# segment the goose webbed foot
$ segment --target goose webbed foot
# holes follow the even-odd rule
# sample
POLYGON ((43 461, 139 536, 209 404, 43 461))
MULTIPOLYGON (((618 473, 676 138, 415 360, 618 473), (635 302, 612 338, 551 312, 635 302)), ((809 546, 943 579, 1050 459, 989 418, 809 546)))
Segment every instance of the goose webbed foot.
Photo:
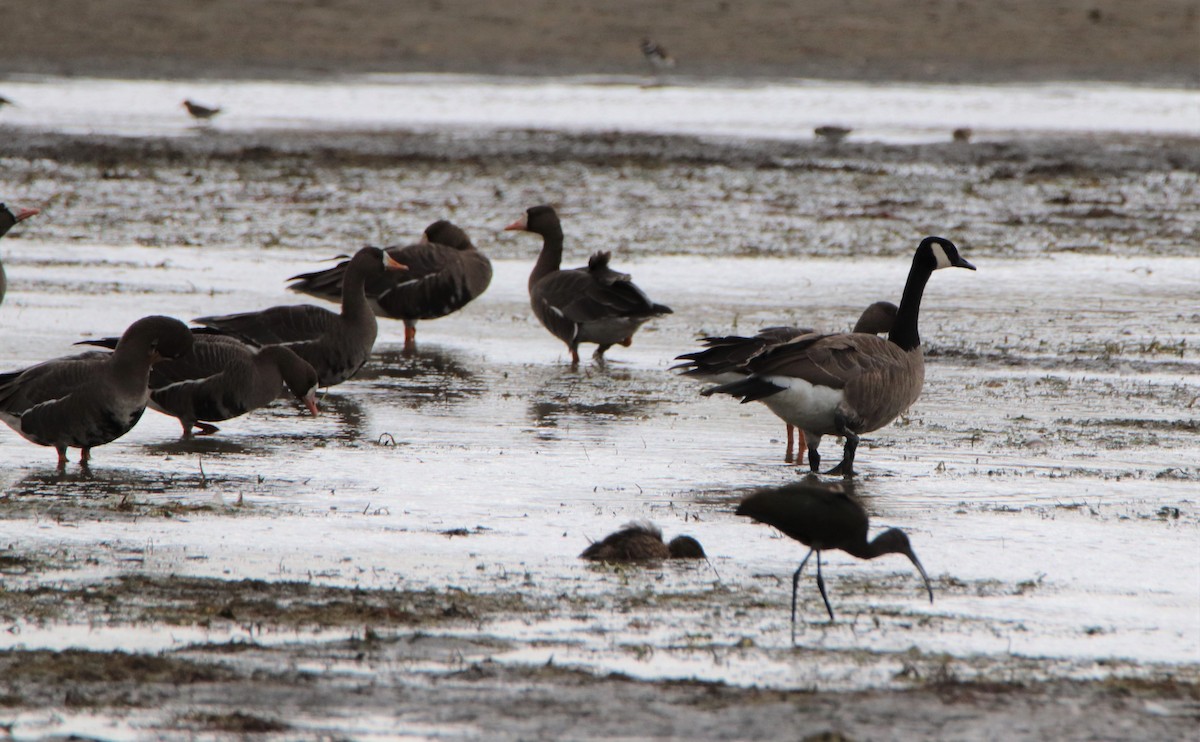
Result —
POLYGON ((198 421, 193 424, 197 429, 194 435, 201 436, 208 436, 219 432, 219 428, 217 426, 198 421))
POLYGON ((859 443, 859 435, 850 429, 848 419, 839 411, 834 418, 836 433, 845 438, 843 460, 826 474, 829 475, 839 475, 845 477, 851 477, 856 476, 853 467, 856 450, 859 443))
POLYGON ((600 345, 594 353, 593 358, 597 365, 601 367, 605 366, 606 362, 603 354, 612 346, 610 345, 600 345))

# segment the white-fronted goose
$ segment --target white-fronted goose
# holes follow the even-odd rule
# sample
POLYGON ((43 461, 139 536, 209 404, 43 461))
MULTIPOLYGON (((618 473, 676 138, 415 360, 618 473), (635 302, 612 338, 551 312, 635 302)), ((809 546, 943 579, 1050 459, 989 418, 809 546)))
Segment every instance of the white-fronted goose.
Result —
POLYGON ((798 583, 802 570, 814 552, 817 556, 817 583, 830 619, 834 618, 821 571, 821 551, 833 549, 841 550, 860 559, 869 560, 887 554, 901 554, 909 558, 922 576, 931 603, 934 597, 927 573, 915 554, 905 533, 899 529, 889 529, 867 542, 868 514, 849 489, 850 483, 830 483, 808 480, 757 492, 744 499, 737 508, 736 514, 773 526, 789 537, 809 547, 810 551, 793 575, 791 611, 793 642, 795 638, 796 600, 798 583))
POLYGON ((543 205, 530 208, 526 214, 505 229, 533 232, 543 237, 543 246, 528 282, 531 304, 534 314, 545 327, 569 346, 573 366, 579 363, 578 347, 582 343, 598 344, 594 358, 603 365, 605 351, 614 344, 631 345, 633 335, 642 324, 656 316, 672 313, 671 308, 653 302, 632 281, 629 275, 608 268, 611 253, 598 251, 590 259, 587 267, 567 270, 560 269, 563 246, 563 235, 559 219, 553 207, 543 205))
MULTIPOLYGON (((159 412, 178 418, 183 428, 183 438, 191 439, 195 427, 197 435, 210 435, 220 431, 213 423, 237 417, 264 406, 278 398, 284 386, 314 415, 318 414, 316 399, 317 374, 311 365, 286 346, 274 345, 257 348, 233 337, 194 329, 194 343, 191 350, 183 356, 155 364, 150 373, 150 407, 159 412)), ((81 343, 113 348, 117 339, 107 338, 81 343)))
MULTIPOLYGON (((488 258, 474 246, 464 231, 449 221, 441 220, 427 226, 420 242, 406 246, 389 246, 384 250, 394 259, 408 268, 404 273, 384 275, 366 282, 365 293, 376 316, 403 320, 405 327, 405 349, 414 348, 417 321, 440 318, 458 310, 486 291, 492 277, 492 267, 488 258)), ((347 261, 326 270, 293 276, 290 290, 332 301, 340 301, 343 277, 348 265, 347 261)))
MULTIPOLYGON (((676 357, 685 362, 676 366, 671 370, 681 369, 685 375, 720 384, 739 380, 749 375, 746 364, 769 349, 805 335, 816 333, 816 329, 785 326, 767 328, 752 337, 737 336, 707 337, 702 340, 706 349, 676 357)), ((853 333, 881 334, 891 332, 898 309, 892 302, 880 301, 867 306, 852 329, 853 333)), ((795 445, 795 427, 787 422, 785 463, 800 462, 806 445, 804 432, 800 430, 799 445, 795 445)))
MULTIPOLYGON (((17 208, 15 212, 4 204, 0 202, 0 239, 16 224, 41 212, 35 208, 17 208)), ((1 260, 0 262, 0 303, 3 302, 6 292, 6 274, 1 260)))
POLYGON ((182 104, 190 115, 197 120, 206 121, 211 119, 223 111, 220 107, 204 105, 188 99, 183 101, 182 104))
POLYGON ((320 307, 308 305, 279 306, 256 312, 196 318, 195 322, 258 345, 285 345, 316 369, 321 387, 332 386, 351 378, 369 358, 377 335, 377 322, 364 294, 364 284, 369 280, 376 280, 387 271, 403 270, 405 266, 397 262, 380 248, 366 247, 359 250, 350 261, 344 275, 341 314, 335 313, 320 307))
POLYGON ((592 543, 580 554, 580 558, 594 561, 617 562, 653 561, 671 558, 684 559, 706 559, 706 553, 694 537, 684 535, 678 536, 669 543, 664 543, 662 532, 658 526, 648 521, 635 521, 625 524, 622 528, 603 539, 592 543))
POLYGON ((182 322, 171 317, 152 316, 138 320, 127 329, 111 353, 96 351, 52 360, 21 370, 0 375, 0 418, 23 437, 36 444, 56 447, 60 469, 66 466, 68 447, 82 448, 80 463, 87 466, 91 448, 111 442, 128 432, 140 418, 149 400, 148 378, 152 365, 164 359, 176 358, 188 352, 193 342, 192 334, 182 322))
POLYGON ((804 336, 770 349, 746 363, 750 377, 704 390, 702 394, 724 393, 742 398, 743 403, 761 399, 776 415, 806 433, 810 469, 817 471, 820 459, 817 449, 823 435, 833 434, 845 437, 844 459, 828 473, 852 476, 855 451, 861 434, 882 428, 903 412, 919 397, 924 381, 924 367, 918 327, 920 304, 926 283, 935 270, 951 267, 975 269, 948 239, 927 236, 916 250, 893 327, 886 340, 873 335, 848 333, 804 336))

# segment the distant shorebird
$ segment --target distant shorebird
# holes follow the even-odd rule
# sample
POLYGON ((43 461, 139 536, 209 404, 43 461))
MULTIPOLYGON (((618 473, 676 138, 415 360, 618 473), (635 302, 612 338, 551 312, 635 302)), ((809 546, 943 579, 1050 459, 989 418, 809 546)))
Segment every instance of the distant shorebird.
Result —
POLYGON ((889 529, 867 542, 868 514, 854 496, 851 482, 824 483, 810 474, 806 479, 796 483, 761 491, 747 497, 736 510, 736 514, 773 526, 789 537, 809 547, 809 552, 793 575, 791 613, 792 635, 794 644, 798 581, 805 565, 815 551, 817 558, 817 584, 832 622, 834 618, 821 571, 821 551, 833 549, 841 550, 861 559, 869 560, 887 554, 902 554, 910 559, 921 575, 932 603, 933 593, 927 574, 914 552, 905 533, 899 529, 889 529))
POLYGON ((852 131, 852 129, 845 127, 830 125, 826 125, 814 128, 814 135, 819 138, 836 145, 846 138, 852 131))
POLYGON ((675 67, 675 59, 669 54, 665 48, 650 38, 643 38, 640 45, 641 50, 652 70, 656 74, 660 74, 666 70, 675 67))
POLYGON ((220 107, 211 107, 196 103, 190 100, 184 100, 182 104, 191 116, 199 120, 209 120, 223 111, 220 107))
POLYGON ((649 521, 636 521, 627 524, 617 531, 600 541, 594 542, 580 554, 580 558, 596 561, 617 562, 651 561, 670 559, 706 559, 706 554, 696 538, 684 535, 678 536, 665 544, 661 529, 649 521))
POLYGON ((972 128, 964 127, 960 127, 953 130, 952 135, 953 142, 969 142, 973 134, 972 128))

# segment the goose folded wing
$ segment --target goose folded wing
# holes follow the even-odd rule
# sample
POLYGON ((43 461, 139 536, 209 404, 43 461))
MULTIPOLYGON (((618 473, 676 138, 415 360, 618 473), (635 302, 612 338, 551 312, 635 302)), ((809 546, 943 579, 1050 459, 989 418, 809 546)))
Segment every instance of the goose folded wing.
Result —
POLYGON ((109 358, 111 354, 103 351, 91 351, 76 355, 55 359, 18 371, 0 374, 0 410, 19 414, 39 404, 63 398, 80 386, 94 379, 97 371, 109 358))
POLYGON ((816 385, 840 389, 864 375, 875 373, 903 362, 903 351, 889 341, 870 335, 835 334, 831 335, 805 335, 770 349, 750 361, 747 368, 758 376, 783 376, 802 379, 816 385))
POLYGON ((272 345, 313 340, 338 329, 339 315, 321 307, 310 305, 275 306, 263 311, 197 318, 196 322, 235 336, 256 345, 272 345))
POLYGON ((556 302, 566 317, 577 322, 585 322, 614 317, 635 317, 657 313, 660 309, 637 286, 627 281, 620 281, 610 284, 598 282, 588 275, 572 272, 564 272, 560 275, 579 276, 559 287, 562 303, 556 302))
POLYGON ((384 276, 368 285, 368 295, 376 297, 379 305, 391 315, 419 319, 431 319, 443 316, 463 306, 474 297, 466 284, 466 266, 462 254, 453 248, 433 243, 421 243, 404 248, 399 254, 393 254, 394 259, 409 267, 405 272, 384 276), (384 285, 381 290, 375 291, 376 286, 384 285))

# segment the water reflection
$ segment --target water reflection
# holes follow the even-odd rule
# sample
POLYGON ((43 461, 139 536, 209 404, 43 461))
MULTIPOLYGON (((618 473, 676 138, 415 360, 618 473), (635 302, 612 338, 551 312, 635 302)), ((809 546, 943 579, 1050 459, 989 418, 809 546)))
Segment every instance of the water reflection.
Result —
POLYGON ((483 394, 487 388, 476 372, 464 365, 458 353, 453 350, 423 345, 415 353, 394 347, 376 351, 369 362, 355 377, 355 381, 370 382, 373 387, 399 392, 393 399, 402 406, 414 409, 432 405, 454 405, 483 394))
POLYGON ((543 370, 541 380, 530 379, 537 387, 528 402, 528 416, 537 428, 568 427, 573 424, 588 425, 602 425, 610 422, 640 420, 652 415, 658 406, 672 400, 664 389, 662 373, 654 371, 615 369, 592 369, 582 372, 556 367, 543 370))

